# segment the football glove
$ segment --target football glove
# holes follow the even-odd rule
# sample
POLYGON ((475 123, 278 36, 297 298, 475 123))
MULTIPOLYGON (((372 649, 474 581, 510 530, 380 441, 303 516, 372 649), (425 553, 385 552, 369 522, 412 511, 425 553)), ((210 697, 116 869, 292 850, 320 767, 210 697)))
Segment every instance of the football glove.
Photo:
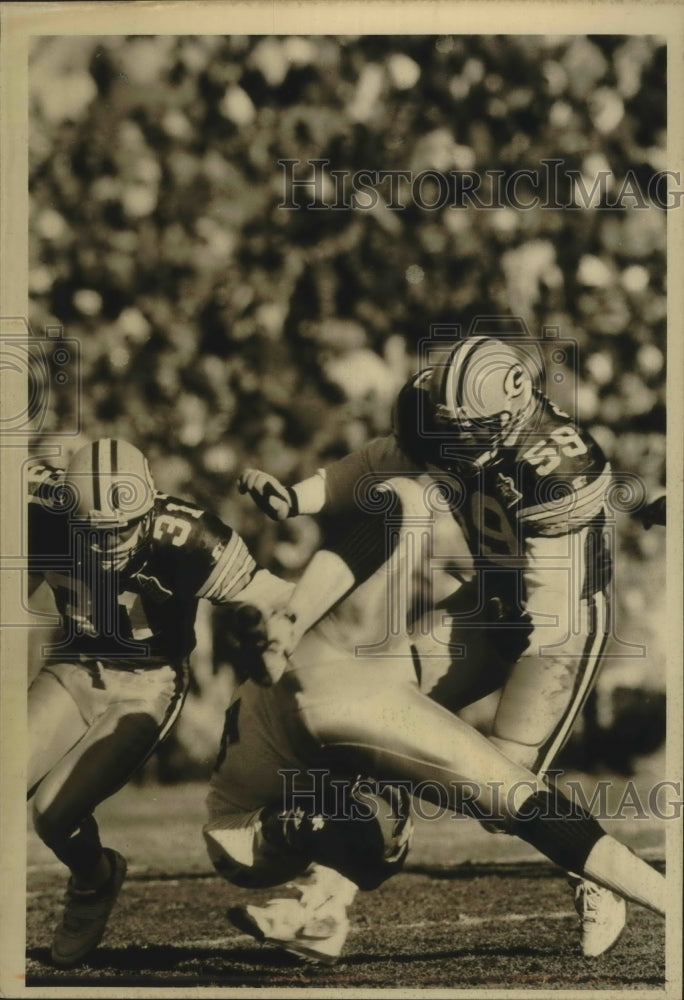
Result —
POLYGON ((297 496, 293 488, 282 485, 275 477, 256 469, 246 469, 238 480, 238 491, 243 494, 248 493, 253 502, 268 516, 273 520, 283 520, 287 518, 296 516, 299 512, 297 496))

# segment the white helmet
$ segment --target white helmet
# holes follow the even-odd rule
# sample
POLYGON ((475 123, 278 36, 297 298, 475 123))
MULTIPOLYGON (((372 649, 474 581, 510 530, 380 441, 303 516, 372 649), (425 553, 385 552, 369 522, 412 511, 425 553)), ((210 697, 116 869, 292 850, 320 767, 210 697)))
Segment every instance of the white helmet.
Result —
POLYGON ((156 492, 147 460, 139 450, 124 440, 101 438, 79 449, 70 460, 65 477, 65 487, 69 497, 72 516, 81 531, 86 530, 89 538, 89 547, 101 568, 107 570, 122 570, 145 542, 151 521, 156 492))
POLYGON ((465 446, 473 458, 477 451, 493 451, 525 421, 535 407, 534 378, 529 359, 518 354, 512 346, 500 340, 483 336, 475 336, 462 341, 446 351, 443 358, 434 364, 429 385, 429 395, 436 422, 457 431, 459 443, 465 446))

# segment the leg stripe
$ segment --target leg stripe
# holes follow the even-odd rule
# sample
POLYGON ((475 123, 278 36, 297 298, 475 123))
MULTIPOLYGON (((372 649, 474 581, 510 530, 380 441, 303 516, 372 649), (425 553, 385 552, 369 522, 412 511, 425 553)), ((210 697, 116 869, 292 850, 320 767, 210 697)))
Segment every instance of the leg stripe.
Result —
POLYGON ((538 775, 543 774, 549 768, 569 737, 573 726, 599 674, 602 654, 608 637, 607 624, 607 602, 604 592, 598 591, 588 603, 588 607, 594 618, 593 626, 584 649, 578 670, 574 694, 563 717, 554 731, 540 750, 535 763, 531 770, 538 775))
MULTIPOLYGON (((170 732, 183 707, 188 687, 189 669, 189 664, 185 662, 176 670, 175 683, 175 689, 171 698, 154 743, 150 747, 148 751, 136 766, 136 771, 145 764, 170 732)), ((130 779, 131 775, 118 787, 122 787, 130 779)))
POLYGON ((176 689, 170 702, 164 719, 161 726, 157 742, 157 746, 165 739, 179 715, 182 709, 187 691, 189 670, 188 664, 184 663, 176 675, 176 689))

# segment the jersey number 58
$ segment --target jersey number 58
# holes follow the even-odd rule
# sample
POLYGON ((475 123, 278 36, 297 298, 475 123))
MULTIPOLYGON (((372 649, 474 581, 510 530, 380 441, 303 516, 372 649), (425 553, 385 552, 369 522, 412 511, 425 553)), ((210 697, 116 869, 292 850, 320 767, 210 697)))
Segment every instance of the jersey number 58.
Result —
POLYGON ((539 475, 545 475, 556 469, 560 463, 562 456, 573 457, 587 453, 587 448, 574 428, 566 425, 558 428, 549 435, 552 440, 544 439, 536 443, 521 456, 534 467, 539 475))

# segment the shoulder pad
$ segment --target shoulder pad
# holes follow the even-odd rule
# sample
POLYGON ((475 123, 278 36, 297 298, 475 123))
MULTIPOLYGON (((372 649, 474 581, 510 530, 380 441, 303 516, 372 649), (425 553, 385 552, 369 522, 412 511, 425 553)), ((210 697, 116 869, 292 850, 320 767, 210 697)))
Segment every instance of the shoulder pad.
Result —
POLYGON ((179 499, 165 494, 156 494, 152 523, 152 538, 162 548, 170 547, 175 550, 182 548, 201 546, 206 520, 210 515, 193 502, 179 499))
POLYGON ((547 400, 539 422, 534 428, 523 433, 516 446, 516 455, 522 492, 517 511, 518 522, 523 522, 531 534, 557 534, 574 530, 593 519, 603 506, 606 491, 611 481, 611 470, 600 448, 589 434, 576 426, 570 417, 547 400))
POLYGON ((405 384, 400 391, 395 404, 393 414, 393 430, 397 441, 403 453, 418 466, 425 466, 426 462, 439 458, 440 445, 443 435, 437 434, 433 426, 429 396, 429 382, 432 369, 427 369, 413 375, 405 384))

